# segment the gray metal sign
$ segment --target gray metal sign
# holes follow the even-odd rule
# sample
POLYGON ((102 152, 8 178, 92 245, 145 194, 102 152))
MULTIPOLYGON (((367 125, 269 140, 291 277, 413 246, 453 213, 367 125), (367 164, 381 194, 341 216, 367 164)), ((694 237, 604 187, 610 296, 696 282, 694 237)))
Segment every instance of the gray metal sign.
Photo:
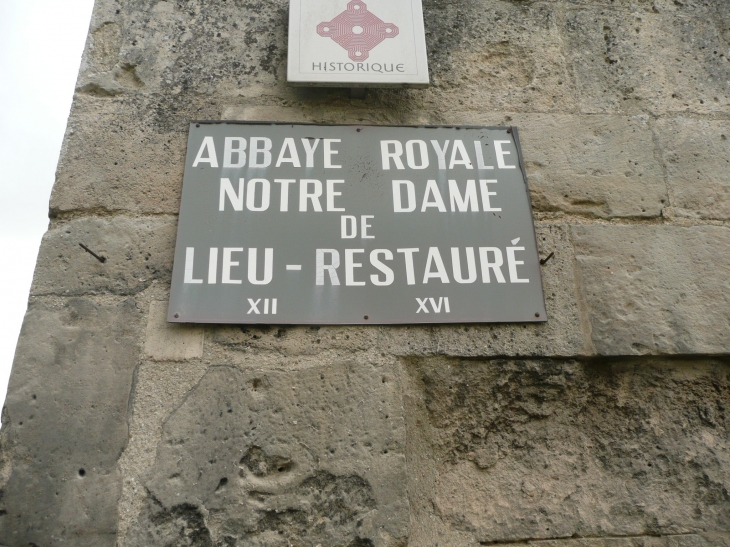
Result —
POLYGON ((546 315, 531 207, 516 130, 511 128, 340 126, 220 122, 198 122, 190 128, 168 317, 170 322, 301 324, 382 324, 546 321, 546 315))
POLYGON ((360 87, 365 86, 386 87, 391 86, 428 87, 429 79, 422 5, 420 0, 290 0, 288 63, 288 82, 292 85, 308 85, 360 87))

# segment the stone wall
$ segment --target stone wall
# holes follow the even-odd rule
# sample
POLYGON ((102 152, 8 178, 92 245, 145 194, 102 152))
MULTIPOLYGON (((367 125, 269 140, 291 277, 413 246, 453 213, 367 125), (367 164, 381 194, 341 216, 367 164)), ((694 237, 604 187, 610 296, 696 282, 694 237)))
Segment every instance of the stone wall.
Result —
POLYGON ((426 90, 369 90, 364 100, 352 100, 347 90, 288 88, 285 81, 288 6, 285 0, 97 0, 50 206, 51 223, 42 245, 2 418, 0 461, 0 545, 7 547, 235 547, 459 547, 506 544, 539 547, 702 547, 730 545, 730 52, 730 3, 726 0, 423 0, 433 86, 426 90), (527 165, 541 256, 555 255, 542 267, 549 319, 545 324, 461 325, 413 327, 177 326, 165 322, 188 123, 192 119, 230 119, 385 124, 474 124, 518 126, 527 165), (79 248, 80 241, 108 259, 103 264, 79 248))

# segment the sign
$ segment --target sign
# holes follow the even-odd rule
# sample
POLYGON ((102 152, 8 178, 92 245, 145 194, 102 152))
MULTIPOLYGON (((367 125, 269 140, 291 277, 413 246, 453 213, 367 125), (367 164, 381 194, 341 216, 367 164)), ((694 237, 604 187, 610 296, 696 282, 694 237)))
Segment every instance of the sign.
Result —
POLYGON ((419 0, 290 0, 289 44, 288 53, 288 82, 293 85, 343 86, 351 87, 375 86, 380 87, 428 87, 429 81, 422 4, 419 0))
POLYGON ((516 130, 509 128, 338 126, 216 122, 198 122, 190 128, 168 317, 170 322, 296 324, 388 324, 546 321, 546 315, 532 214, 516 130))

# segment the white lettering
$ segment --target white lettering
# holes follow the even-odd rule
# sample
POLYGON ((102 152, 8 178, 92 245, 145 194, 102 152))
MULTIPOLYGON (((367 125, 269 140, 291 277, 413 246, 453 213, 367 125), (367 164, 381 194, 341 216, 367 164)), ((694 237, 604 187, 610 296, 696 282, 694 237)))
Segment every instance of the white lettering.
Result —
POLYGON ((332 149, 331 147, 333 143, 337 143, 341 142, 341 139, 324 139, 324 168, 335 168, 337 169, 343 167, 340 165, 334 165, 332 162, 332 157, 338 154, 338 151, 332 149))
POLYGON ((250 140, 250 150, 249 167, 254 168, 264 168, 271 165, 272 157, 271 153, 272 143, 271 139, 264 137, 252 137, 250 140), (260 155, 262 159, 259 160, 260 155))
POLYGON ((254 285, 266 285, 271 282, 273 275, 273 248, 265 248, 264 257, 264 274, 263 279, 258 280, 256 276, 257 272, 257 248, 249 248, 248 255, 248 282, 254 285))
POLYGON ((477 278, 477 274, 475 256, 473 247, 466 247, 465 251, 467 263, 468 278, 462 278, 462 273, 459 249, 458 247, 452 247, 451 249, 453 274, 456 282, 462 284, 467 284, 475 282, 477 278))
POLYGON ((474 169, 462 140, 455 140, 453 148, 449 165, 449 170, 453 169, 455 165, 464 165, 468 169, 474 169), (457 152, 459 153, 460 159, 457 159, 457 152))
POLYGON ((397 253, 403 253, 405 261, 406 271, 407 285, 415 285, 415 274, 414 269, 413 254, 419 252, 419 248, 405 248, 401 249, 397 249, 397 253))
POLYGON ((498 283, 507 283, 501 269, 502 264, 503 266, 503 258, 501 250, 495 247, 480 247, 479 249, 482 275, 482 283, 491 283, 489 270, 492 269, 496 278, 498 283), (494 254, 494 262, 490 262, 488 255, 489 251, 494 254))
POLYGON ((341 218, 341 239, 354 239, 357 235, 357 220, 355 216, 343 215, 341 218))
POLYGON ((508 267, 510 278, 510 283, 529 283, 529 279, 522 279, 518 278, 516 266, 524 264, 524 261, 517 261, 515 255, 516 251, 523 251, 526 249, 523 247, 507 247, 507 255, 508 267))
POLYGON ((427 208, 436 207, 441 212, 447 212, 445 205, 438 187, 435 180, 428 180, 422 204, 421 212, 425 212, 427 208), (429 196, 433 196, 433 201, 429 201, 429 196))
POLYGON ((294 179, 275 179, 274 182, 280 184, 281 184, 280 201, 280 212, 288 212, 289 192, 289 185, 297 181, 294 179))
POLYGON ((340 284, 336 269, 340 266, 339 252, 334 249, 316 249, 316 285, 325 285, 325 271, 327 271, 332 285, 335 286, 339 286, 340 284), (325 264, 325 254, 329 254, 331 258, 331 264, 325 264))
POLYGON ((484 158, 481 141, 474 141, 475 151, 476 156, 477 160, 477 166, 479 170, 491 170, 495 168, 492 166, 485 165, 484 158))
POLYGON ((446 284, 450 283, 443 261, 438 248, 436 247, 430 247, 428 253, 425 271, 423 280, 423 284, 427 284, 429 279, 436 278, 441 280, 441 282, 446 284), (432 266, 435 266, 436 270, 435 271, 431 271, 432 266))
POLYGON ((322 195, 323 191, 321 181, 314 179, 302 179, 300 182, 300 188, 299 211, 302 212, 307 212, 307 200, 311 201, 313 210, 317 212, 322 212, 322 208, 319 199, 322 195), (314 186, 311 192, 306 189, 310 186, 314 186))
POLYGON ((221 178, 220 186, 219 207, 219 211, 224 211, 225 207, 225 197, 227 195, 232 206, 235 211, 243 211, 244 191, 244 179, 240 177, 238 187, 238 194, 235 191, 229 178, 221 178))
POLYGON ((318 146, 320 139, 318 138, 302 138, 301 140, 305 150, 306 158, 306 167, 310 168, 314 167, 314 153, 318 146))
POLYGON ((484 212, 499 212, 503 210, 500 208, 492 208, 490 201, 490 196, 495 196, 498 194, 495 192, 490 192, 488 188, 488 184, 497 184, 497 180, 488 180, 480 179, 480 184, 482 200, 482 208, 484 212))
POLYGON ((242 280, 235 280, 231 278, 231 268, 239 265, 238 261, 232 261, 232 253, 237 252, 243 252, 244 248, 223 248, 222 275, 222 284, 241 284, 242 280))
POLYGON ((295 143, 294 138, 285 138, 277 160, 276 167, 280 167, 282 163, 291 163, 295 167, 299 168, 301 165, 295 143), (284 155, 286 151, 289 151, 289 156, 284 155))
POLYGON ((184 273, 184 284, 202 284, 204 280, 200 279, 195 279, 193 275, 194 259, 194 247, 186 247, 186 255, 184 273))
POLYGON ((437 155, 439 168, 441 170, 446 170, 446 153, 450 141, 446 140, 442 149, 439 145, 438 141, 434 140, 430 140, 431 143, 437 155))
POLYGON ((239 137, 226 137, 224 147, 224 168, 239 168, 244 166, 246 162, 246 139, 239 137), (234 163, 232 159, 234 153, 237 155, 237 161, 234 163), (234 147, 234 143, 238 143, 236 147, 234 147))
POLYGON ((332 212, 344 212, 346 208, 339 208, 335 207, 335 197, 343 195, 341 192, 337 192, 333 189, 335 184, 344 184, 345 180, 326 180, 327 190, 327 211, 332 212))
POLYGON ((517 167, 513 165, 510 166, 505 164, 504 160, 504 156, 512 154, 510 151, 505 151, 501 148, 503 144, 510 144, 510 141, 494 141, 494 144, 498 168, 503 169, 514 169, 517 167))
POLYGON ((380 255, 384 255, 386 260, 393 260, 393 254, 390 250, 384 249, 376 249, 370 252, 370 261, 373 266, 385 275, 385 279, 381 281, 378 275, 371 275, 370 278, 373 285, 380 286, 388 286, 392 284, 394 280, 394 273, 392 269, 384 264, 378 257, 380 255))
POLYGON ((363 286, 367 283, 363 281, 355 281, 354 276, 354 269, 362 267, 362 263, 358 263, 354 262, 354 257, 355 253, 364 253, 364 250, 360 249, 345 249, 345 264, 346 282, 346 286, 363 286))
POLYGON ((218 248, 210 248, 209 261, 208 280, 208 284, 217 284, 217 270, 218 252, 218 248))
POLYGON ((472 179, 468 180, 465 191, 464 196, 461 195, 457 182, 451 179, 449 181, 449 188, 451 211, 453 212, 458 209, 459 212, 466 212, 470 206, 472 212, 478 212, 479 208, 476 190, 475 180, 472 179))
POLYGON ((416 208, 416 203, 415 188, 413 182, 406 180, 392 180, 393 192, 394 212, 398 213, 401 212, 413 212, 416 208), (407 206, 403 207, 401 199, 401 186, 405 186, 407 191, 407 198, 408 202, 407 206))
POLYGON ((367 223, 367 219, 372 219, 376 218, 372 215, 361 215, 361 238, 366 239, 374 239, 374 236, 368 235, 368 228, 372 228, 372 225, 367 223))
POLYGON ((401 142, 396 140, 386 140, 381 142, 381 153, 383 170, 390 170, 390 159, 392 159, 397 169, 406 169, 401 159, 403 152, 403 147, 401 142), (391 146, 394 148, 393 151, 390 150, 391 146))
POLYGON ((250 179, 248 183, 248 190, 246 198, 246 205, 249 210, 258 212, 268 210, 270 203, 270 184, 268 180, 264 179, 250 179), (258 207, 255 205, 257 190, 257 188, 260 184, 261 188, 261 203, 258 207))
POLYGON ((205 136, 196 157, 193 163, 193 167, 197 167, 199 163, 209 163, 211 168, 217 168, 218 166, 217 156, 215 148, 214 141, 212 136, 205 136), (207 152, 207 156, 203 157, 203 152, 207 152))
POLYGON ((411 140, 406 142, 406 154, 408 166, 412 169, 418 170, 427 168, 429 164, 428 149, 426 143, 420 140, 411 140), (416 163, 414 151, 414 145, 418 145, 419 148, 420 164, 416 163))

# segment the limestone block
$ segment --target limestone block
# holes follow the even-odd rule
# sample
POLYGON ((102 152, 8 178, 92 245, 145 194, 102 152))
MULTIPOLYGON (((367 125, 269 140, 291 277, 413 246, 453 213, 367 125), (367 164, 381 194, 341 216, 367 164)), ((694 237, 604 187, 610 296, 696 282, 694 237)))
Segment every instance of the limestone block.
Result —
MULTIPOLYGON (((428 358, 411 361, 406 368, 414 393, 406 412, 423 418, 409 424, 409 437, 426 439, 421 457, 436 469, 409 483, 412 497, 429 496, 436 515, 453 530, 469 534, 480 544, 517 543, 554 547, 717 546, 723 541, 697 537, 707 532, 728 532, 730 501, 725 493, 730 482, 730 424, 724 410, 730 391, 730 370, 726 362, 698 361, 628 361, 587 364, 567 361, 460 361, 456 359, 428 358), (536 540, 573 537, 595 539, 541 543, 536 540), (693 535, 662 541, 640 536, 693 535)), ((416 529, 429 523, 414 522, 416 529)))
POLYGON ((151 301, 149 310, 144 349, 145 355, 153 360, 166 361, 164 360, 180 361, 203 357, 204 330, 200 327, 181 324, 172 324, 167 322, 167 315, 168 303, 164 301, 151 301))
POLYGON ((172 218, 151 217, 143 218, 127 218, 123 217, 97 218, 92 217, 73 220, 53 228, 46 233, 41 244, 38 261, 41 266, 36 271, 31 291, 31 295, 45 295, 49 294, 70 295, 109 293, 121 295, 139 293, 156 280, 169 281, 171 273, 177 222, 172 218), (106 260, 103 264, 80 247, 81 242, 106 260))
POLYGON ((605 355, 672 354, 721 354, 730 351, 730 339, 727 335, 727 326, 730 322, 730 228, 715 226, 678 227, 664 226, 587 226, 574 226, 572 230, 577 264, 592 331, 592 339, 598 353, 605 355))
POLYGON ((284 107, 260 105, 227 105, 222 108, 222 119, 227 120, 262 121, 301 123, 387 125, 403 125, 423 123, 428 123, 428 119, 423 117, 426 113, 415 114, 386 108, 354 108, 343 105, 334 106, 326 101, 313 101, 305 106, 290 106, 284 107))
POLYGON ((489 324, 422 326, 394 326, 381 329, 378 345, 382 352, 403 356, 442 354, 467 357, 501 355, 530 355, 535 356, 558 355, 566 356, 591 354, 592 350, 584 337, 575 289, 576 285, 573 268, 573 251, 567 227, 557 225, 540 225, 536 228, 540 257, 545 258, 553 251, 554 255, 542 268, 543 281, 548 317, 547 323, 517 324, 489 324))
POLYGON ((538 211, 560 211, 602 218, 633 217, 658 217, 668 200, 662 167, 657 159, 653 135, 645 116, 610 116, 512 115, 511 123, 518 127, 523 150, 534 209, 538 211))
POLYGON ((656 123, 656 133, 662 152, 667 171, 668 183, 672 193, 672 206, 677 215, 710 219, 730 219, 730 120, 709 120, 681 117, 672 119, 659 119, 656 123))
POLYGON ((552 540, 530 541, 525 544, 531 547, 727 547, 730 543, 730 534, 720 532, 709 534, 687 534, 664 536, 647 536, 620 538, 585 538, 552 540))
POLYGON ((198 95, 235 94, 240 89, 256 83, 272 87, 285 76, 286 30, 288 23, 288 4, 280 1, 258 2, 244 7, 235 3, 181 5, 163 0, 134 0, 120 4, 104 0, 96 8, 79 83, 80 91, 102 95, 122 93, 119 88, 140 88, 153 93, 186 90, 198 95), (127 86, 114 77, 114 68, 132 73, 127 86))
POLYGON ((419 109, 428 109, 431 105, 445 113, 460 109, 480 112, 493 110, 526 111, 574 111, 578 108, 574 99, 575 89, 563 51, 561 29, 554 7, 548 3, 530 3, 495 1, 490 3, 437 1, 424 3, 426 36, 433 87, 427 91, 415 94, 400 109, 412 107, 420 101, 419 109))
POLYGON ((404 451, 405 428, 398 376, 392 369, 377 368, 365 362, 349 365, 318 366, 304 370, 283 372, 259 372, 227 366, 212 366, 181 404, 164 423, 155 461, 144 482, 148 497, 136 521, 127 534, 127 545, 174 545, 193 535, 200 545, 235 545, 268 546, 288 544, 393 547, 402 545, 408 535, 409 520, 404 451))
POLYGON ((128 211, 138 213, 178 213, 182 184, 188 127, 191 120, 217 118, 217 109, 209 100, 177 94, 147 96, 139 93, 116 96, 94 96, 77 93, 69 120, 50 203, 52 217, 79 211, 93 213, 128 211))
POLYGON ((139 351, 136 330, 140 315, 131 299, 108 304, 98 304, 88 299, 72 298, 61 304, 35 300, 30 304, 21 333, 3 413, 3 453, 10 461, 10 474, 0 497, 0 545, 11 547, 77 545, 87 547, 115 547, 117 507, 122 481, 115 463, 128 441, 127 412, 130 393, 139 351))
POLYGON ((669 2, 646 3, 647 9, 614 8, 603 5, 568 11, 564 31, 567 55, 574 71, 581 110, 585 112, 636 112, 649 110, 656 114, 685 111, 707 113, 727 110, 730 105, 730 64, 727 57, 727 43, 722 39, 716 12, 710 2, 706 7, 695 1, 680 11, 669 2))
POLYGON ((288 356, 315 355, 327 350, 340 350, 346 353, 364 351, 377 347, 378 337, 378 329, 373 327, 329 326, 261 326, 248 325, 239 327, 229 326, 218 326, 211 333, 211 349, 226 352, 242 352, 253 354, 272 351, 279 354, 288 356))

